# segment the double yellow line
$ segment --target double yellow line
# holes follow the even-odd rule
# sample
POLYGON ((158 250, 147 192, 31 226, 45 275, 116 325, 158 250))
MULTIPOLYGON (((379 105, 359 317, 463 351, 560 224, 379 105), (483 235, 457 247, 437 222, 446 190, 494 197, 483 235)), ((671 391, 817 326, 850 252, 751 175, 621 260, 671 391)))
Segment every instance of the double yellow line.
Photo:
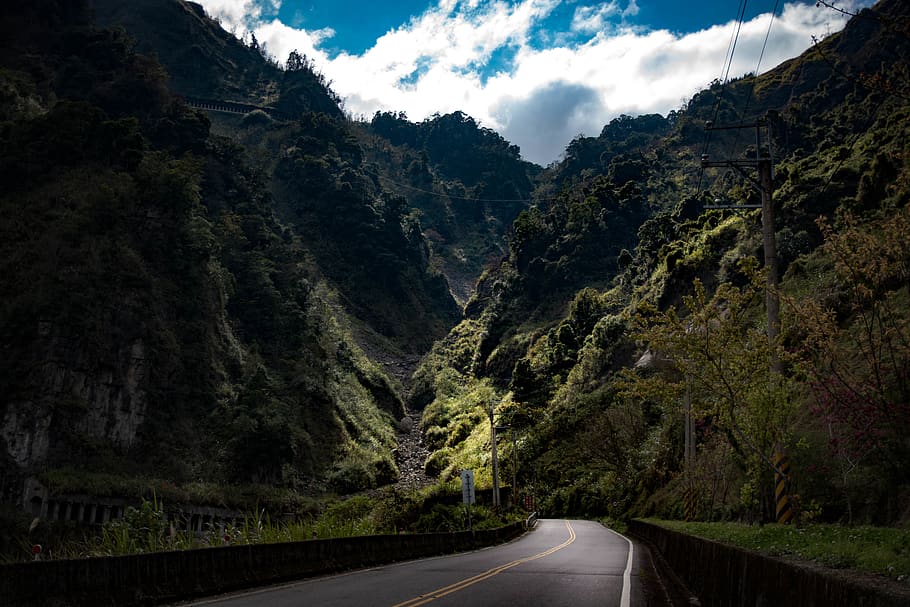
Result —
POLYGON ((486 580, 517 566, 529 562, 546 557, 572 544, 576 540, 576 535, 569 522, 565 521, 566 528, 569 532, 569 538, 564 542, 543 552, 496 567, 474 576, 395 605, 392 607, 417 607, 462 590, 482 581, 486 580))

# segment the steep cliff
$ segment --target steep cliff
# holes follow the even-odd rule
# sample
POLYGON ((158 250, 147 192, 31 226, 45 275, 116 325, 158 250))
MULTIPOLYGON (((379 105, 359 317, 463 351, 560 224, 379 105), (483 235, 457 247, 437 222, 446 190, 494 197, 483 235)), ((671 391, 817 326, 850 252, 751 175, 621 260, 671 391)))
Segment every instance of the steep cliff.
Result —
POLYGON ((309 490, 356 490, 395 479, 393 418, 402 414, 401 398, 386 375, 365 357, 350 337, 348 316, 334 305, 335 295, 294 229, 278 220, 262 176, 251 168, 241 147, 209 133, 210 121, 171 94, 161 65, 137 52, 122 32, 95 28, 85 7, 49 2, 12 2, 4 7, 0 84, 3 102, 0 114, 0 214, 0 338, 4 361, 0 369, 0 445, 4 454, 2 476, 67 476, 69 489, 88 488, 92 475, 167 479, 171 482, 266 483, 309 490))

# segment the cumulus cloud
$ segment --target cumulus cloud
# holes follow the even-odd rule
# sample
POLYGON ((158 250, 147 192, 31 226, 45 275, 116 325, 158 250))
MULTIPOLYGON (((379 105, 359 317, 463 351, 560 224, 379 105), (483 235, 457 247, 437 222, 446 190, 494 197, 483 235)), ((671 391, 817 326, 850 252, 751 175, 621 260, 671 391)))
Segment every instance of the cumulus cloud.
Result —
POLYGON ((262 20, 276 15, 281 6, 281 0, 200 0, 207 13, 220 21, 225 28, 231 31, 238 31, 251 30, 260 24, 262 20))
POLYGON ((606 28, 609 18, 621 13, 616 1, 614 1, 595 6, 582 6, 576 7, 571 24, 572 31, 591 34, 598 32, 606 28))
POLYGON ((570 28, 572 32, 587 34, 594 34, 598 32, 607 31, 614 27, 612 19, 618 16, 624 19, 638 14, 640 10, 635 0, 629 0, 623 9, 618 0, 612 1, 592 6, 577 6, 574 12, 570 28))
POLYGON ((558 142, 561 150, 578 134, 600 129, 603 125, 598 125, 593 117, 599 113, 601 101, 596 89, 581 84, 558 81, 544 84, 529 95, 522 97, 504 97, 491 110, 491 115, 504 125, 500 134, 509 141, 525 140, 526 144, 522 149, 524 158, 553 158, 553 142, 558 142), (526 138, 526 129, 533 129, 534 137, 526 138))
POLYGON ((277 19, 273 19, 265 23, 258 24, 255 28, 254 32, 260 44, 265 44, 267 51, 282 63, 287 58, 291 51, 295 50, 314 60, 320 65, 325 65, 327 61, 326 54, 318 48, 322 42, 334 36, 334 31, 330 28, 311 30, 298 29, 287 25, 277 19))
MULTIPOLYGON (((209 13, 253 29, 258 39, 281 61, 294 48, 314 59, 346 102, 346 110, 355 115, 371 115, 378 110, 405 111, 413 121, 436 114, 462 110, 521 147, 524 158, 546 165, 559 157, 575 134, 596 135, 608 121, 620 114, 665 113, 680 106, 683 101, 723 74, 724 61, 735 23, 720 24, 686 35, 626 25, 626 19, 638 13, 636 0, 577 7, 566 32, 550 32, 543 27, 556 8, 570 0, 466 1, 444 0, 381 37, 361 55, 329 55, 320 45, 333 35, 331 30, 308 31, 291 27, 273 18, 281 0, 201 0, 209 13), (514 59, 494 74, 486 67, 492 56, 505 48, 514 59)), ((791 1, 776 18, 760 66, 758 60, 771 17, 767 13, 742 24, 730 76, 766 70, 808 48, 812 36, 841 29, 847 18, 811 4, 791 1)), ((871 0, 848 0, 840 5, 854 10, 871 4, 871 0)))

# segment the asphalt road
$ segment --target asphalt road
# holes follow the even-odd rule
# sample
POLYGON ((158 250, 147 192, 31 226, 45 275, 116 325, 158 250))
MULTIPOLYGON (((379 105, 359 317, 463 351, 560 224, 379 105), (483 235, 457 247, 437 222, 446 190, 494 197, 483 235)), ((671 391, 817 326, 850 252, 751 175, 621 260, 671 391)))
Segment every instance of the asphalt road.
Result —
POLYGON ((649 560, 625 538, 594 522, 584 521, 541 520, 533 530, 514 542, 475 552, 402 563, 344 574, 313 579, 195 602, 190 605, 249 607, 353 606, 416 607, 432 603, 432 607, 514 605, 522 607, 594 606, 637 607, 666 604, 642 583, 642 578, 651 578, 649 560))

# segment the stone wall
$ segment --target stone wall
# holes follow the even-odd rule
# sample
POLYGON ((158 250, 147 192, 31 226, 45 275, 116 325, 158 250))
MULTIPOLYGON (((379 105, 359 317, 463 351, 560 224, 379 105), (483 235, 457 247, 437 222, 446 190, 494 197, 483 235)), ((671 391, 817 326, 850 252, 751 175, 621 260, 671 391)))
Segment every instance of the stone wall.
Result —
POLYGON ((23 563, 0 565, 0 603, 7 607, 133 606, 159 604, 339 571, 474 549, 506 541, 520 534, 525 527, 520 522, 499 529, 470 532, 376 536, 270 544, 234 546, 126 556, 23 563))
POLYGON ((808 563, 801 563, 768 557, 749 551, 680 533, 640 521, 632 521, 629 525, 630 534, 646 541, 658 550, 673 570, 699 599, 704 607, 766 607, 772 605, 810 607, 905 607, 910 604, 910 588, 893 581, 854 574, 848 571, 828 569, 808 563))

